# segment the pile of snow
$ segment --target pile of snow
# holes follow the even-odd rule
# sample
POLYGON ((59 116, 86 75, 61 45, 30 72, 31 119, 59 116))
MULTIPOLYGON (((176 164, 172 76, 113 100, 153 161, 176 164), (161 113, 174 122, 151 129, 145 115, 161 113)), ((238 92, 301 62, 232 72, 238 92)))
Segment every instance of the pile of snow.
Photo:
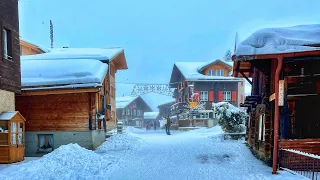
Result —
POLYGON ((79 84, 84 85, 101 84, 106 74, 108 69, 108 65, 101 62, 97 60, 81 59, 70 59, 66 60, 25 60, 21 61, 21 75, 22 85, 24 88, 32 86, 51 86, 62 85, 79 84))
POLYGON ((119 134, 112 136, 105 142, 94 151, 97 153, 107 153, 111 151, 120 151, 136 149, 143 143, 142 139, 134 135, 134 133, 128 132, 127 130, 127 132, 123 134, 119 134))
POLYGON ((320 24, 315 24, 313 25, 303 25, 291 27, 273 28, 268 28, 259 30, 254 33, 241 43, 237 48, 235 53, 238 57, 238 55, 244 55, 267 54, 273 54, 293 52, 309 51, 316 50, 320 50, 319 43, 320 45, 320 24))
POLYGON ((217 118, 219 121, 219 123, 225 131, 230 132, 241 132, 245 131, 245 123, 248 118, 248 116, 246 112, 236 107, 229 103, 225 102, 214 103, 214 111, 216 112, 217 118))
MULTIPOLYGON (((90 150, 83 148, 76 144, 70 144, 62 146, 50 153, 37 160, 32 161, 18 165, 19 169, 15 169, 10 172, 10 168, 15 168, 15 165, 1 171, 1 174, 5 175, 4 179, 69 179, 102 179, 104 178, 103 174, 107 171, 110 163, 107 159, 102 158, 102 156, 90 150)), ((0 179, 2 179, 1 176, 0 174, 0 179)))

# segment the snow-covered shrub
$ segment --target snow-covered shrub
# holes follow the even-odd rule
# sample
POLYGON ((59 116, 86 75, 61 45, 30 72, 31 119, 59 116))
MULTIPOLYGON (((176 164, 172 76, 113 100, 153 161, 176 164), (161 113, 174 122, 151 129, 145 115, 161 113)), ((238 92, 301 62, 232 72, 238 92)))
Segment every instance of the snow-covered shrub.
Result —
POLYGON ((248 118, 248 115, 243 111, 229 103, 225 102, 215 103, 215 111, 220 124, 225 131, 230 132, 241 132, 245 131, 245 123, 248 118))

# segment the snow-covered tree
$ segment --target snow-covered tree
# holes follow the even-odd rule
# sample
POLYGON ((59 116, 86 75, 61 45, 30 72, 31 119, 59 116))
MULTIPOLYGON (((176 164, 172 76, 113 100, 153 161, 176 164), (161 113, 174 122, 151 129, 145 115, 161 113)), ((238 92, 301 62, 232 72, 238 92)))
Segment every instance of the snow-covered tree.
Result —
POLYGON ((219 121, 219 123, 225 131, 230 132, 243 132, 245 129, 245 123, 247 120, 249 116, 245 112, 234 106, 229 103, 225 102, 215 103, 215 112, 217 113, 217 117, 219 121))
POLYGON ((224 58, 225 61, 232 61, 232 53, 230 49, 228 50, 227 51, 225 55, 224 58))

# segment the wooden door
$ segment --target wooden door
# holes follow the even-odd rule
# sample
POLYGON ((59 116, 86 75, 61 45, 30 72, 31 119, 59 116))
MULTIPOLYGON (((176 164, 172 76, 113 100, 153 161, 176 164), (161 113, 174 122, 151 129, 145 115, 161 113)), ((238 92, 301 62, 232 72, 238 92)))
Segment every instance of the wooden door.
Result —
POLYGON ((19 124, 15 121, 10 121, 10 143, 9 147, 10 155, 10 163, 17 162, 18 160, 18 153, 17 136, 17 129, 18 131, 17 124, 19 124))
POLYGON ((18 157, 17 155, 17 161, 23 161, 24 159, 24 136, 25 124, 21 122, 18 122, 18 127, 17 125, 18 130, 17 137, 17 142, 18 148, 17 153, 18 157))

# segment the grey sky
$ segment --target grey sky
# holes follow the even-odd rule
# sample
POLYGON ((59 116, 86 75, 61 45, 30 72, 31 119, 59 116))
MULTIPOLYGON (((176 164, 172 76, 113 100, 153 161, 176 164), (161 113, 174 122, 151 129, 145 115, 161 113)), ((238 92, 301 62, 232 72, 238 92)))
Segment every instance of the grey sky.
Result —
MULTIPOLYGON (((173 63, 177 61, 207 61, 222 57, 227 49, 233 50, 236 31, 241 41, 257 29, 266 27, 287 26, 302 24, 319 23, 320 17, 319 8, 320 0, 310 0, 306 1, 298 0, 267 0, 263 1, 251 0, 194 0, 190 1, 182 0, 19 0, 20 14, 20 32, 21 38, 48 48, 50 44, 49 33, 49 20, 53 21, 54 25, 55 47, 67 46, 72 47, 124 47, 129 69, 125 71, 118 71, 116 81, 128 83, 132 82, 165 83, 169 82, 173 63)), ((154 107, 158 104, 171 98, 169 97, 150 94, 145 97, 154 107)), ((133 85, 123 84, 117 84, 117 95, 130 95, 133 85)))

